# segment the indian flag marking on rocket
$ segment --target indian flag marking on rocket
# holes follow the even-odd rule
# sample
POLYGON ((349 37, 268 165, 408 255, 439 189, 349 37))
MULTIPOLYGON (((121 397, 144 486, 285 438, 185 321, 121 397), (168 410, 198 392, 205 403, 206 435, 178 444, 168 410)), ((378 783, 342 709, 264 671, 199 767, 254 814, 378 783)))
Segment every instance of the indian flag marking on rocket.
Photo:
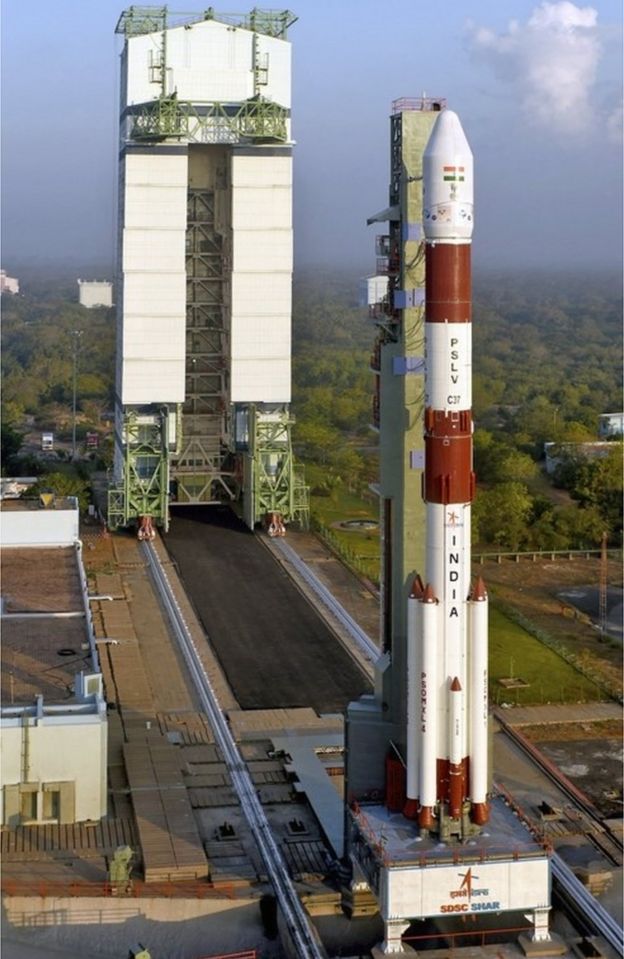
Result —
POLYGON ((443 166, 443 180, 446 182, 464 182, 464 166, 443 166))

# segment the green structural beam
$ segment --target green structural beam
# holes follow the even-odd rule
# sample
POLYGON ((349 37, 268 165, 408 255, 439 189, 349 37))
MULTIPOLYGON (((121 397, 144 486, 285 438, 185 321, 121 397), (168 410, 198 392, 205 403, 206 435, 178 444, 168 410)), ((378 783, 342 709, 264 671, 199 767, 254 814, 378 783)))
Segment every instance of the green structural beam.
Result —
POLYGON ((252 460, 255 522, 262 522, 269 513, 279 513, 285 522, 297 522, 303 529, 309 526, 309 488, 305 483, 303 467, 295 463, 291 440, 291 428, 294 421, 286 408, 276 413, 266 413, 251 405, 249 412, 250 416, 250 451, 252 460))
POLYGON ((122 485, 108 490, 108 524, 113 529, 127 526, 145 516, 151 517, 167 531, 169 523, 168 502, 169 487, 168 410, 164 408, 156 413, 147 415, 131 410, 124 412, 124 457, 122 485))
POLYGON ((215 102, 200 105, 178 100, 177 95, 171 94, 132 108, 132 121, 129 138, 139 141, 155 141, 168 138, 183 139, 189 142, 212 143, 235 142, 242 140, 259 140, 287 142, 288 138, 287 124, 288 110, 272 101, 258 95, 238 104, 215 102))
POLYGON ((288 30, 298 19, 290 10, 263 10, 255 7, 247 14, 219 13, 212 7, 208 7, 201 13, 170 12, 167 6, 132 5, 121 13, 114 32, 129 37, 161 31, 167 28, 190 25, 208 20, 212 20, 280 39, 286 39, 288 30))

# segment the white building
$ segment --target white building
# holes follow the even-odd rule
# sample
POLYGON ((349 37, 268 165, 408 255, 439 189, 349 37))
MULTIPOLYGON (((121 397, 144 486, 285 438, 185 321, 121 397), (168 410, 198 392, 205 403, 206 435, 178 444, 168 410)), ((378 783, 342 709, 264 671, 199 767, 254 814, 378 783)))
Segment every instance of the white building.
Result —
POLYGON ((79 303, 87 308, 104 307, 110 307, 113 305, 112 294, 113 287, 111 282, 107 281, 87 280, 78 279, 79 297, 79 303))
POLYGON ((0 712, 1 774, 0 823, 9 828, 27 824, 80 822, 101 819, 107 812, 107 711, 92 624, 78 532, 78 511, 75 499, 59 499, 45 508, 37 502, 4 500, 0 513, 2 541, 2 637, 1 660, 2 705, 0 712))
POLYGON ((589 441, 585 442, 544 442, 545 469, 548 475, 552 475, 555 471, 565 460, 596 459, 607 457, 614 448, 613 442, 605 441, 589 441))
POLYGON ((0 293, 9 293, 14 295, 19 293, 19 280, 16 278, 8 276, 5 270, 0 270, 0 293))
POLYGON ((108 504, 112 527, 146 519, 167 526, 169 501, 182 505, 244 500, 243 514, 250 526, 273 510, 294 518, 288 405, 291 395, 292 176, 290 45, 285 36, 295 18, 288 12, 254 10, 246 16, 221 15, 212 11, 176 23, 163 8, 130 7, 121 16, 116 30, 126 38, 121 62, 118 317, 115 489, 108 504))
POLYGON ((599 435, 601 438, 616 437, 620 437, 624 435, 624 412, 616 412, 614 413, 604 413, 599 416, 599 435))

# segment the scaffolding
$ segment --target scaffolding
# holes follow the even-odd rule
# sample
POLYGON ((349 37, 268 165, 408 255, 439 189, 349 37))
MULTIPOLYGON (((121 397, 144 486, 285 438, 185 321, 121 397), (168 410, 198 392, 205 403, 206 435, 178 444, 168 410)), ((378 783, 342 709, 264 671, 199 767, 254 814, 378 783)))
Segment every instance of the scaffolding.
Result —
POLYGON ((265 412, 252 405, 249 409, 250 450, 253 470, 252 486, 255 522, 260 522, 272 514, 278 514, 285 523, 294 522, 304 529, 309 527, 309 488, 305 483, 303 467, 295 463, 291 439, 291 428, 294 421, 287 407, 265 412))
POLYGON ((165 406, 156 412, 145 412, 134 410, 126 410, 123 415, 123 444, 124 456, 123 479, 121 486, 110 488, 108 494, 108 523, 111 528, 124 527, 146 516, 151 517, 167 530, 168 526, 169 462, 169 410, 165 406))
POLYGON ((239 489, 233 457, 230 451, 229 417, 229 334, 226 317, 227 283, 225 237, 217 230, 215 218, 215 192, 207 189, 188 189, 186 263, 187 280, 186 367, 185 401, 182 408, 180 453, 172 463, 175 497, 177 504, 198 504, 217 503, 236 499, 239 489))
MULTIPOLYGON (((176 93, 168 94, 162 93, 156 100, 133 106, 126 111, 130 121, 129 138, 141 142, 157 141, 169 138, 182 139, 191 143, 236 143, 244 141, 288 142, 287 109, 258 94, 240 103, 213 102, 198 104, 179 100, 176 93)), ((261 85, 264 67, 259 66, 254 72, 257 85, 261 85)), ((164 74, 165 70, 160 61, 153 68, 164 74)))
POLYGON ((201 13, 171 12, 167 6, 132 5, 121 13, 114 32, 127 37, 162 31, 168 28, 190 25, 211 20, 259 33, 278 39, 286 39, 288 30, 298 19, 290 10, 264 10, 256 7, 246 14, 227 14, 217 13, 211 6, 201 13))

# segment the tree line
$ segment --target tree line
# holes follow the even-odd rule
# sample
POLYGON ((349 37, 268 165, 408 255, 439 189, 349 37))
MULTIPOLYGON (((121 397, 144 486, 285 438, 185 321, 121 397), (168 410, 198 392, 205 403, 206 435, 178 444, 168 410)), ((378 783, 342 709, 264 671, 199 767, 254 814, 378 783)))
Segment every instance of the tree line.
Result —
MULTIPOLYGON (((622 528, 621 444, 614 443, 601 458, 587 458, 579 447, 570 447, 551 478, 543 472, 544 442, 573 444, 596 439, 599 414, 621 409, 622 299, 618 278, 601 276, 525 275, 482 275, 475 284, 473 331, 474 454, 478 485, 473 524, 478 543, 505 549, 552 549, 596 546, 606 529, 613 544, 620 544, 622 528)), ((357 299, 357 278, 352 274, 319 269, 295 276, 293 328, 293 401, 295 450, 302 460, 321 465, 326 493, 342 483, 352 490, 363 490, 378 477, 377 437, 370 429, 374 379, 369 366, 376 331, 357 299)), ((18 463, 22 438, 29 424, 70 434, 73 375, 72 330, 81 330, 77 388, 80 433, 97 427, 113 403, 115 322, 113 310, 89 310, 69 301, 64 287, 59 295, 48 281, 39 296, 3 297, 2 360, 2 445, 4 473, 18 463)))
MULTIPOLYGON (((586 456, 581 447, 572 445, 552 478, 544 473, 544 442, 576 444, 596 440, 600 413, 621 410, 622 296, 617 276, 517 275, 483 275, 475 285, 473 328, 473 362, 474 456, 479 488, 474 508, 474 537, 479 543, 502 549, 555 549, 596 547, 605 529, 614 545, 622 542, 622 448, 616 441, 599 459, 586 456)), ((376 478, 377 463, 374 434, 370 432, 373 380, 369 365, 375 332, 363 308, 357 305, 355 283, 345 276, 316 274, 301 279, 295 301, 293 406, 297 418, 296 441, 300 455, 324 466, 330 487, 338 481, 362 487, 376 478)))

